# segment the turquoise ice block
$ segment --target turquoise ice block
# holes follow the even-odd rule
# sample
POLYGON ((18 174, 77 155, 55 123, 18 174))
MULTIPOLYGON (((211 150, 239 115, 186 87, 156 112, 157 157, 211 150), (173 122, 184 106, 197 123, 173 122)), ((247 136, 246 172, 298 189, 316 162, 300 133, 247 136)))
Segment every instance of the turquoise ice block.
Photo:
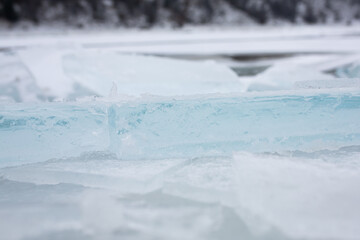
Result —
POLYGON ((193 158, 204 156, 226 156, 238 151, 263 152, 275 152, 299 150, 312 151, 323 149, 333 149, 345 146, 360 145, 360 93, 340 93, 338 94, 315 94, 306 96, 296 95, 268 96, 232 96, 196 97, 177 100, 173 99, 141 100, 123 102, 52 103, 32 105, 14 104, 0 107, 0 166, 42 161, 54 158, 77 156, 85 152, 104 151, 116 154, 120 159, 193 158))

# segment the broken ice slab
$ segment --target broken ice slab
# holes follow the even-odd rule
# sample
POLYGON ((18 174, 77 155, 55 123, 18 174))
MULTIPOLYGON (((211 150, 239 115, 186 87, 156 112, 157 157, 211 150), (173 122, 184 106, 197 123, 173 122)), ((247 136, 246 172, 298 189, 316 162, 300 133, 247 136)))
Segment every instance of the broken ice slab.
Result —
POLYGON ((64 55, 62 62, 64 74, 77 83, 101 96, 108 96, 114 83, 118 86, 118 90, 119 94, 134 95, 138 96, 144 94, 148 94, 164 96, 201 94, 218 93, 243 92, 245 88, 236 75, 230 68, 216 63, 212 61, 202 62, 196 62, 159 57, 138 55, 133 55, 119 54, 107 52, 84 52, 86 51, 64 55))
POLYGON ((0 52, 0 102, 35 102, 40 101, 46 99, 46 97, 41 91, 37 85, 35 81, 26 67, 20 60, 18 56, 11 52, 0 52))
POLYGON ((217 93, 241 92, 245 91, 245 87, 239 80, 236 74, 229 68, 213 61, 200 62, 170 59, 171 58, 128 54, 121 54, 116 52, 83 50, 72 48, 63 49, 48 47, 39 49, 34 47, 15 51, 18 57, 34 78, 35 84, 40 90, 42 95, 49 96, 53 99, 73 99, 84 96, 97 96, 108 97, 114 84, 117 88, 119 94, 138 96, 144 94, 158 95, 163 96, 217 93))
POLYGON ((21 163, 36 162, 56 158, 75 156, 88 151, 109 151, 124 159, 139 159, 172 158, 231 155, 235 151, 243 150, 253 152, 300 150, 315 150, 360 144, 360 92, 329 94, 314 93, 314 95, 306 95, 260 96, 260 95, 197 97, 174 99, 165 98, 116 102, 60 103, 42 104, 30 106, 20 104, 0 107, 0 165, 5 166, 21 163))
POLYGON ((101 189, 93 189, 71 184, 42 185, 19 182, 0 179, 0 231, 4 239, 66 239, 70 240, 89 239, 157 239, 161 240, 174 239, 180 240, 185 239, 193 240, 204 239, 211 239, 232 240, 234 235, 242 239, 252 240, 261 239, 275 239, 280 240, 289 239, 274 231, 261 235, 253 232, 248 228, 245 221, 235 214, 234 210, 217 202, 205 203, 171 195, 157 191, 146 194, 138 194, 124 195, 115 191, 109 191, 101 189))

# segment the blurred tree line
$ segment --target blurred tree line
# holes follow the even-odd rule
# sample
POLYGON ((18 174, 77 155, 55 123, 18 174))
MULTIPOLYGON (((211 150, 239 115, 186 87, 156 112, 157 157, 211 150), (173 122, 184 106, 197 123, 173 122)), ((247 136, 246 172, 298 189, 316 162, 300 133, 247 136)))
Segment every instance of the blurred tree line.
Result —
POLYGON ((263 24, 274 22, 307 23, 346 22, 350 22, 360 18, 360 0, 0 0, 0 21, 14 24, 24 21, 38 24, 58 22, 79 27, 85 26, 90 23, 101 24, 109 24, 132 27, 150 27, 156 25, 161 25, 181 26, 188 23, 192 24, 225 23, 229 22, 242 24, 246 24, 249 20, 256 23, 263 24), (228 15, 238 15, 245 16, 241 18, 232 18, 228 15))

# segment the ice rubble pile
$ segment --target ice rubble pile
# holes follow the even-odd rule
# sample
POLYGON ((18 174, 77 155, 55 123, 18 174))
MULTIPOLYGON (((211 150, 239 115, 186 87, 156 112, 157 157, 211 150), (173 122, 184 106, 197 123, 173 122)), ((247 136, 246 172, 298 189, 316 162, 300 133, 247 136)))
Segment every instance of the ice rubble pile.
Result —
MULTIPOLYGON (((12 69, 11 73, 0 72, 1 101, 0 110, 0 232, 9 239, 54 238, 79 239, 231 239, 235 237, 243 239, 356 239, 360 234, 358 226, 360 213, 358 208, 360 175, 360 92, 355 65, 341 64, 333 74, 344 79, 322 73, 326 69, 314 58, 311 66, 297 62, 278 62, 259 75, 251 77, 237 77, 229 68, 211 62, 197 63, 154 57, 91 51, 57 51, 27 49, 15 54, 9 53, 0 63, 0 69, 12 69), (101 98, 88 97, 94 95, 101 98)), ((301 60, 308 63, 309 57, 301 60)))
MULTIPOLYGON (((315 67, 309 67, 309 62, 316 67, 330 57, 300 57, 278 62, 264 72, 252 77, 239 77, 227 67, 213 62, 196 62, 168 59, 160 57, 118 54, 114 52, 75 50, 57 50, 44 48, 19 50, 18 55, 36 81, 37 86, 29 90, 37 89, 37 98, 69 99, 94 95, 105 97, 92 103, 87 100, 34 105, 22 104, 2 105, 0 113, 1 143, 7 150, 1 154, 1 165, 40 161, 56 157, 68 157, 77 155, 87 151, 108 151, 126 159, 185 157, 212 155, 231 155, 233 151, 241 150, 254 152, 298 150, 315 150, 359 144, 359 119, 360 94, 357 79, 337 79, 321 72, 315 67), (335 86, 344 89, 339 92, 331 91, 335 86), (305 90, 303 89, 322 88, 320 92, 305 90), (22 145, 23 152, 19 153, 17 149, 18 144, 22 145), (247 91, 264 92, 260 94, 244 93, 247 91), (47 91, 40 96, 39 89, 47 91), (37 61, 32 60, 36 54, 37 61), (48 68, 44 69, 45 62, 48 68)), ((28 80, 32 87, 35 81, 28 80)))

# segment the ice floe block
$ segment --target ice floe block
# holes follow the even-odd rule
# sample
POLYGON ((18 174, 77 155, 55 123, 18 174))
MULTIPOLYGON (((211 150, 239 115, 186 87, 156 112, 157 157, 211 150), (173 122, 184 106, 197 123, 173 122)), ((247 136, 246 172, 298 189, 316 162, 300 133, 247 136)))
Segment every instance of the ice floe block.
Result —
POLYGON ((0 110, 0 164, 4 166, 18 163, 37 162, 54 158, 75 156, 88 151, 106 151, 116 154, 118 158, 131 159, 176 158, 198 156, 230 156, 234 151, 269 152, 296 150, 315 150, 360 144, 360 93, 317 94, 304 96, 298 95, 268 96, 222 96, 175 99, 165 98, 116 102, 60 103, 44 104, 29 106, 23 104, 3 106, 0 110))

